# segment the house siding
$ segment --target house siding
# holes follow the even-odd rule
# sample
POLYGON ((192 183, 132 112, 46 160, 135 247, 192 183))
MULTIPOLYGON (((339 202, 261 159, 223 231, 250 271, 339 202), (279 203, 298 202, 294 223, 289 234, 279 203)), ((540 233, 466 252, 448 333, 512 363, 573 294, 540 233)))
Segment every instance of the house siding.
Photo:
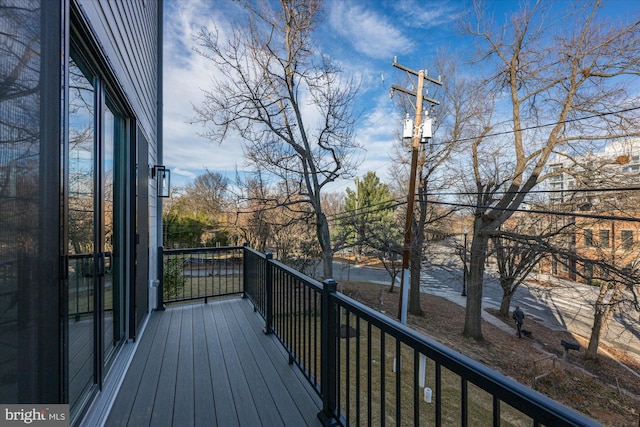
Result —
MULTIPOLYGON (((103 52, 109 63, 112 72, 135 115, 138 130, 145 138, 137 138, 139 144, 148 144, 147 159, 138 159, 138 185, 147 185, 146 189, 138 188, 138 196, 148 196, 144 209, 139 209, 139 213, 149 215, 137 223, 148 225, 148 230, 139 230, 145 235, 142 241, 148 242, 148 248, 140 247, 140 251, 146 251, 146 260, 140 265, 148 265, 148 279, 154 280, 157 276, 157 248, 160 244, 157 231, 159 203, 157 196, 157 181, 150 178, 153 166, 162 163, 158 144, 161 137, 161 116, 158 112, 160 101, 160 74, 162 70, 159 57, 161 37, 158 33, 162 1, 142 1, 112 2, 89 0, 78 0, 79 7, 89 22, 103 52)), ((138 279, 135 294, 138 299, 148 290, 148 280, 141 283, 138 279)), ((138 325, 142 315, 138 312, 135 316, 138 325)), ((148 308, 148 298, 146 304, 137 304, 141 307, 148 308)))

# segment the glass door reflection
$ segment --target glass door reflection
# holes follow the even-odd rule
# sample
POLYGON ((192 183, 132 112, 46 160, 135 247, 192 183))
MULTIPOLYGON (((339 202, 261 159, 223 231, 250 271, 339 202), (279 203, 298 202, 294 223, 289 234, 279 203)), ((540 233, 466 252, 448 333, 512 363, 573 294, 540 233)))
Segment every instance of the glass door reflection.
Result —
POLYGON ((69 265, 68 275, 69 285, 69 402, 72 408, 77 408, 80 401, 94 383, 95 337, 95 233, 96 204, 95 189, 95 163, 96 159, 95 140, 95 91, 92 83, 73 60, 69 62, 69 139, 68 168, 68 241, 69 265))
POLYGON ((71 58, 69 68, 69 138, 66 187, 67 203, 69 305, 68 318, 69 356, 69 397, 72 419, 80 412, 91 394, 100 389, 111 365, 119 345, 124 341, 125 333, 124 303, 125 265, 124 257, 126 220, 126 159, 127 122, 114 106, 118 104, 108 96, 104 80, 78 59, 71 58))

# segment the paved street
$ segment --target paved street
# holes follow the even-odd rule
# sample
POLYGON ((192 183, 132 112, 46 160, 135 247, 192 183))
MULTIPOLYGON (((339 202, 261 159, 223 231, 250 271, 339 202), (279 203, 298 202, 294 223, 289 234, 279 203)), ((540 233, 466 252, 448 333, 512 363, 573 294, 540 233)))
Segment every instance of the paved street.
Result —
MULTIPOLYGON (((590 336, 593 319, 593 303, 597 288, 573 282, 560 282, 560 286, 546 287, 528 283, 519 287, 512 300, 512 308, 517 303, 521 305, 527 317, 535 320, 552 329, 566 330, 586 338, 590 336)), ((462 269, 453 262, 439 262, 438 265, 424 264, 421 280, 421 288, 422 292, 440 296, 464 305, 466 298, 461 296, 462 290, 462 269)), ((601 342, 628 351, 640 360, 640 324, 637 312, 633 311, 628 314, 616 315, 601 337, 601 342)), ((384 269, 350 265, 336 262, 334 266, 334 275, 336 280, 359 280, 386 284, 390 284, 390 277, 384 269)), ((495 270, 489 267, 486 275, 483 293, 483 307, 499 308, 502 295, 502 290, 498 282, 495 270)))
MULTIPOLYGON (((573 282, 561 282, 555 287, 540 286, 529 282, 519 287, 512 299, 512 310, 516 303, 520 304, 528 318, 532 318, 550 328, 566 330, 586 338, 590 336, 593 320, 593 302, 596 296, 597 288, 573 282)), ((640 360, 640 323, 635 310, 628 313, 617 314, 601 336, 601 342, 629 352, 640 360)), ((426 266, 423 281, 423 291, 445 297, 453 294, 460 295, 462 288, 462 271, 455 269, 426 266)), ((483 307, 499 308, 502 294, 496 274, 489 269, 486 276, 483 291, 483 307)), ((541 282, 548 278, 540 277, 541 282)))

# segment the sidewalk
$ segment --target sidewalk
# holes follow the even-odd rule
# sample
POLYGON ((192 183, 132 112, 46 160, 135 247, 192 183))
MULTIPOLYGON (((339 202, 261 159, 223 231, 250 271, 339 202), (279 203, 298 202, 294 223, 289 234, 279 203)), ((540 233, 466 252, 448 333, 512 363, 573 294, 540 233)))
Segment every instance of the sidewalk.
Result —
MULTIPOLYGON (((511 334, 515 334, 515 328, 511 327, 495 316, 494 316, 486 311, 483 304, 482 311, 482 319, 490 323, 503 331, 511 334)), ((463 307, 466 307, 466 298, 456 291, 439 292, 437 295, 445 298, 463 307)))
MULTIPOLYGON (((463 307, 466 307, 466 297, 462 296, 458 291, 450 290, 443 291, 441 290, 438 292, 422 292, 427 294, 442 297, 463 307)), ((487 312, 483 304, 481 315, 483 319, 505 332, 515 334, 515 329, 506 324, 501 320, 487 312)), ((388 285, 388 282, 373 281, 375 283, 383 285, 388 285)))

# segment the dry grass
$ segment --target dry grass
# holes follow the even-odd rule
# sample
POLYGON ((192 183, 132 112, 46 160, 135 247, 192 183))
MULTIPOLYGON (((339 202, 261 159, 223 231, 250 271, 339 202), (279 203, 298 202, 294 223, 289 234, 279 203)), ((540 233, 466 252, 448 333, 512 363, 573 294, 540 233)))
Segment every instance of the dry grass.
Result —
POLYGON ((207 296, 216 296, 242 292, 242 284, 243 278, 242 274, 228 274, 224 275, 208 274, 206 272, 199 276, 195 275, 194 276, 184 275, 184 285, 178 287, 176 295, 170 295, 165 287, 165 293, 164 297, 165 301, 180 300, 186 300, 200 298, 207 296))
MULTIPOLYGON (((582 413, 607 426, 638 426, 640 419, 640 377, 630 371, 640 372, 640 366, 632 359, 608 349, 619 360, 615 360, 603 354, 596 363, 583 358, 584 351, 570 353, 567 369, 562 370, 558 360, 554 369, 552 364, 553 356, 561 359, 563 350, 560 344, 561 339, 577 341, 584 347, 587 343, 567 332, 551 330, 532 321, 526 325, 533 333, 533 338, 520 339, 486 322, 482 326, 484 341, 480 342, 463 337, 464 308, 439 297, 422 294, 423 317, 409 316, 408 324, 422 333, 561 403, 582 413), (534 379, 542 373, 549 374, 539 380, 534 379), (620 361, 624 362, 629 368, 624 367, 620 361)), ((379 308, 380 285, 358 282, 340 282, 344 293, 374 308, 379 308)), ((398 293, 385 293, 383 310, 390 314, 397 313, 398 293)), ((486 410, 483 398, 477 404, 479 416, 486 410)), ((516 415, 512 418, 513 425, 520 425, 516 415)), ((470 396, 483 394, 470 389, 470 396)), ((386 382, 394 384, 391 376, 386 382)))

